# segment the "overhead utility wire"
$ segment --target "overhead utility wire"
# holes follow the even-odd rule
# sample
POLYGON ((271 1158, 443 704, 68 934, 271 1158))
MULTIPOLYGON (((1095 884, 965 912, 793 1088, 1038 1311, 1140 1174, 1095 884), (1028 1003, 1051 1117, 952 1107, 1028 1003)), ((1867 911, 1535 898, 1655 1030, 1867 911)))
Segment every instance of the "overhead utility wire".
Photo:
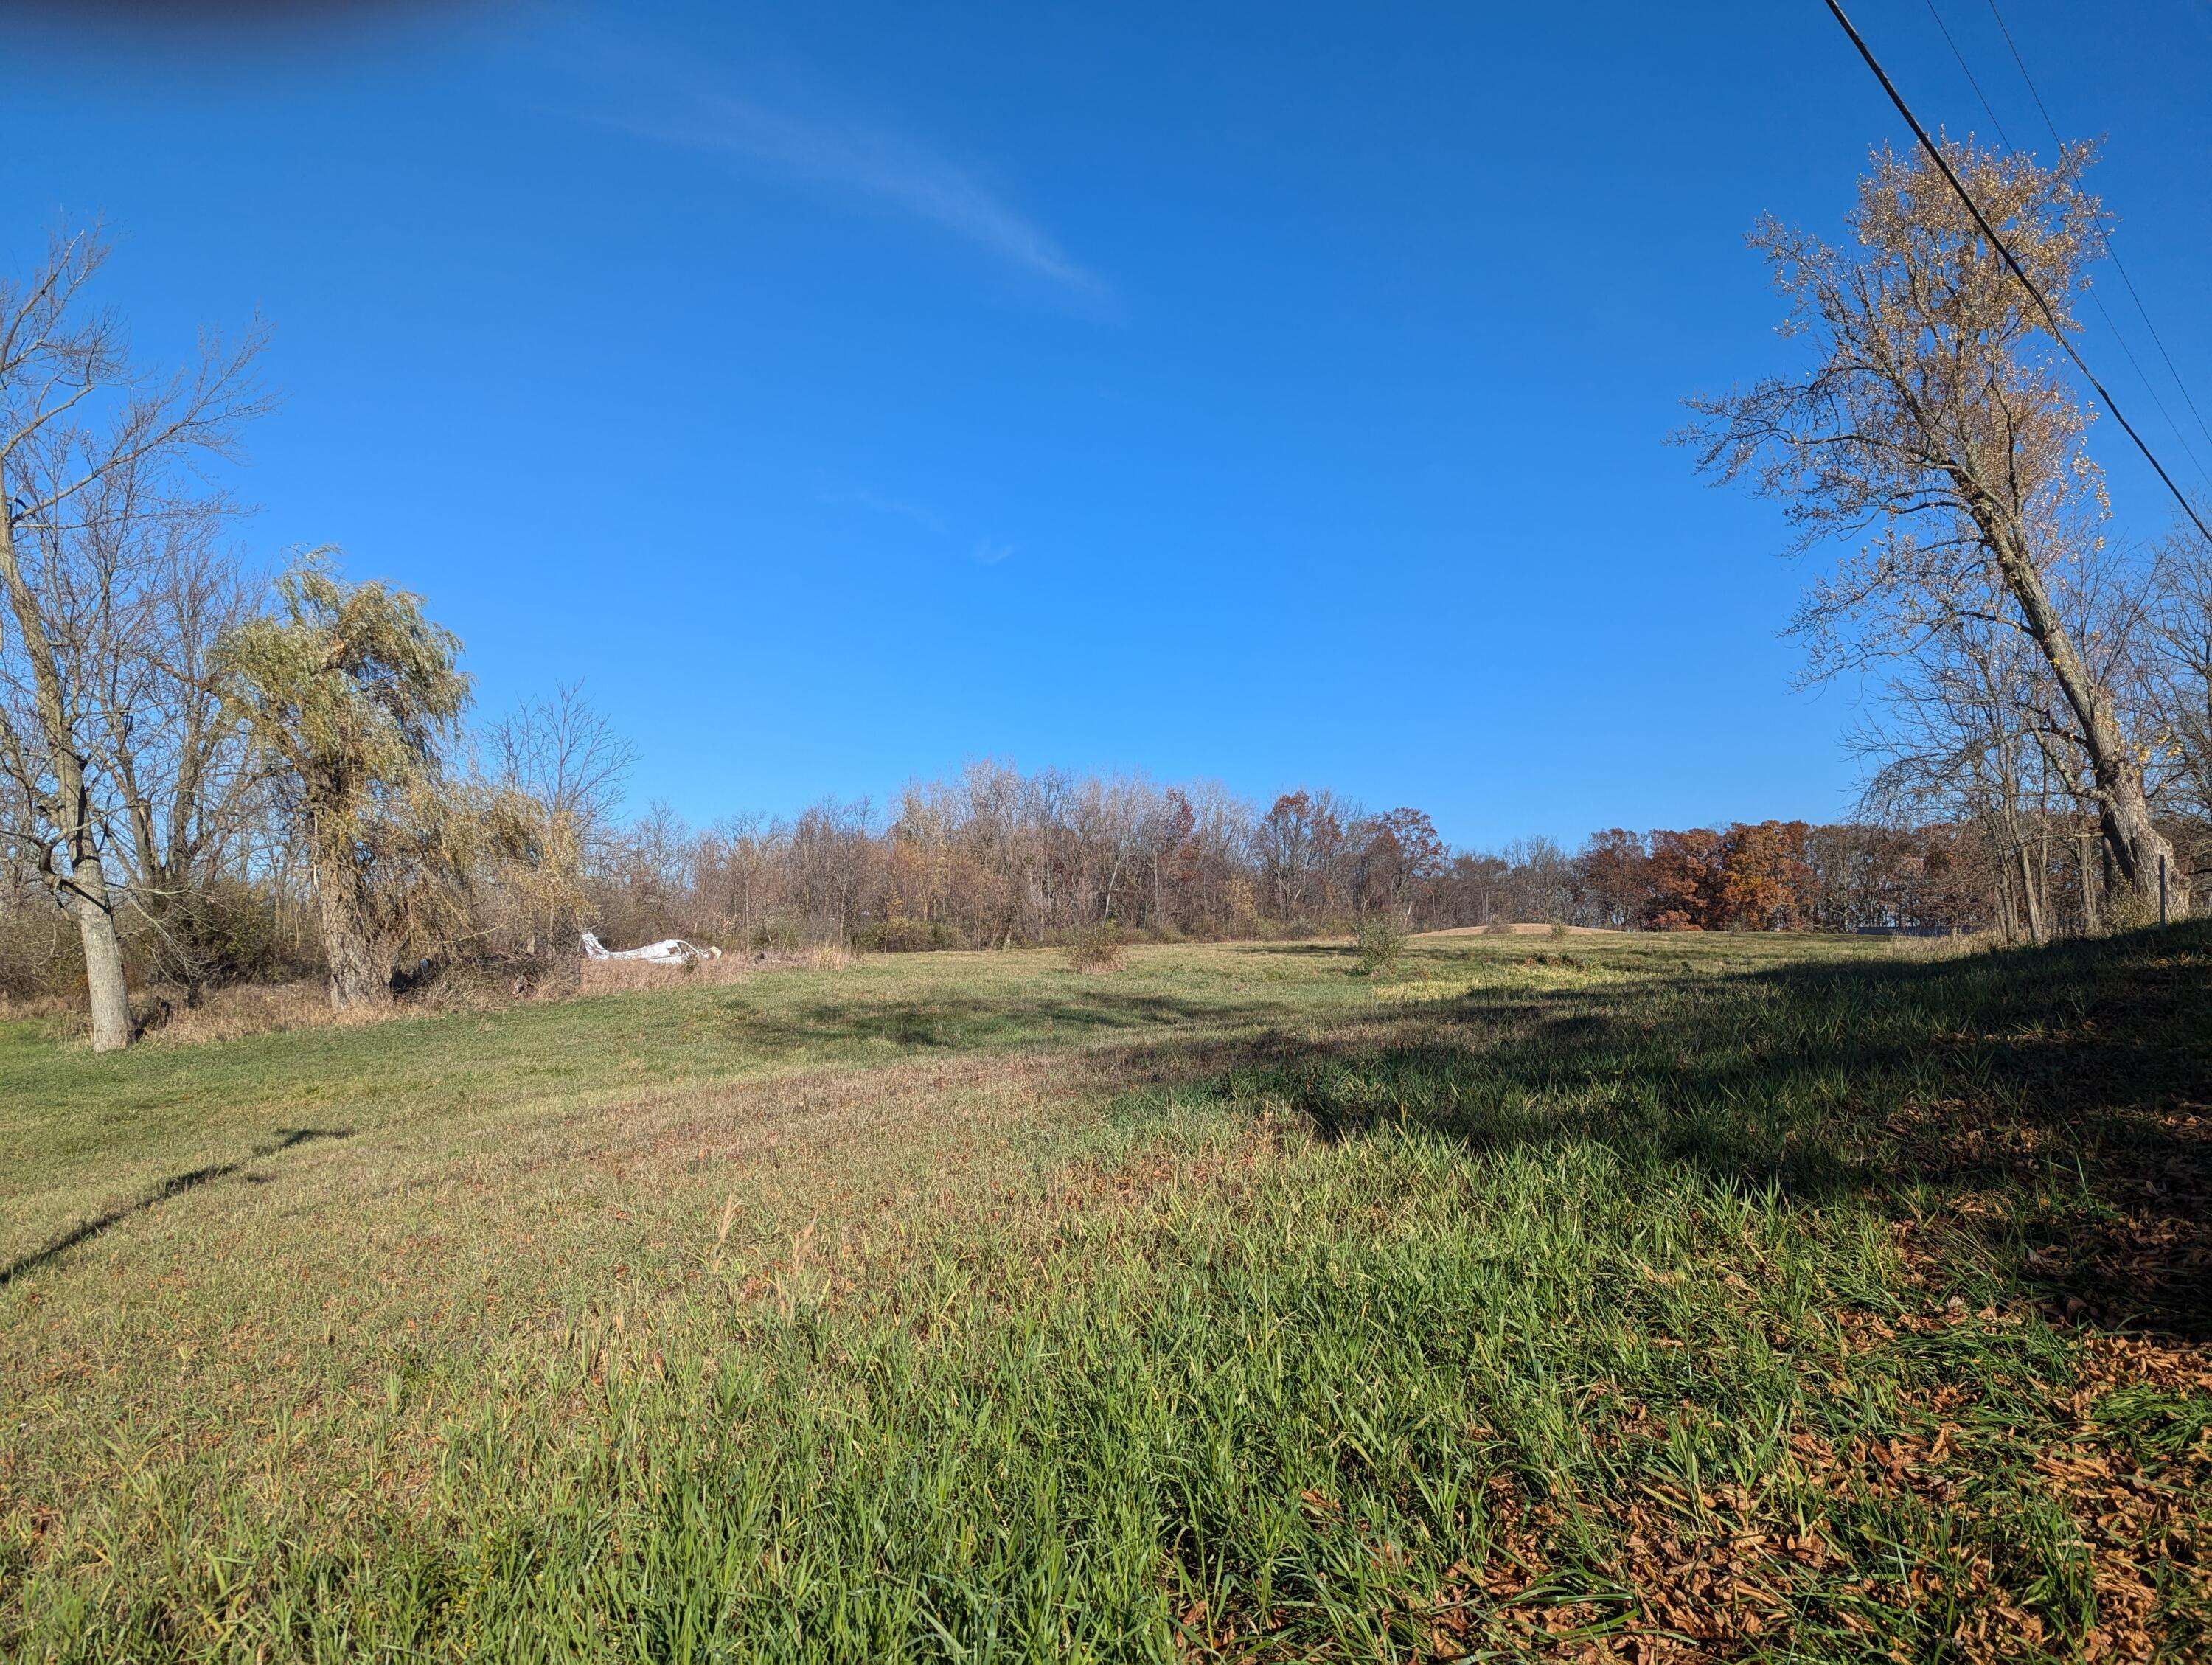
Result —
POLYGON ((2007 149, 2017 150, 1984 90, 1945 21, 1936 0, 1926 0, 1927 8, 1952 54, 2007 149))
MULTIPOLYGON (((2209 443, 2212 443, 2212 425, 2208 425, 2185 380, 2182 377, 2117 250, 2107 240, 2107 251, 2174 381, 2209 443)), ((2055 141, 2063 144, 2057 125, 1995 1, 1988 0, 1988 4, 2022 78, 2055 141)))
MULTIPOLYGON (((2172 433, 2200 477, 2209 486, 2212 486, 2212 477, 2181 426, 2167 409, 2155 384, 2146 372, 2094 285, 2084 287, 2087 295, 2136 374, 2157 410, 2172 433)), ((2020 155, 2020 148, 2013 141, 1944 21, 1936 0, 1926 0, 1927 9, 2006 149, 2020 155)), ((2116 268, 2120 264, 2107 238, 2105 252, 2112 258, 2116 268)), ((2064 142, 2052 128, 2054 140, 2063 151, 2064 142)), ((2147 325, 2150 322, 2147 313, 2142 313, 2147 325)), ((2185 386, 2181 392, 2187 397, 2185 386)))
POLYGON ((1840 5, 1839 0, 1824 0, 1827 7, 1923 147, 1987 239, 2034 301, 2046 320, 2051 336, 2105 404, 2199 532, 2212 543, 2212 532, 2066 336, 2052 308, 2009 249, 1995 231, 1840 5))

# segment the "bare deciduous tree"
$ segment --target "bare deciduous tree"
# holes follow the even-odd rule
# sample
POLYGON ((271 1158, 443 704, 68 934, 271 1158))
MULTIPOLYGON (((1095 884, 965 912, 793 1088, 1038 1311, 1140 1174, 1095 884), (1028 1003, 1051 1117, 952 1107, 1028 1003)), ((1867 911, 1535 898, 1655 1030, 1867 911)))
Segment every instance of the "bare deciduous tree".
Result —
POLYGON ((2154 658, 2153 686, 2160 708, 2162 750, 2173 772, 2181 797, 2200 821, 2212 822, 2212 545, 2192 533, 2176 534, 2161 554, 2156 591, 2160 599, 2150 628, 2160 650, 2154 658))
MULTIPOLYGON (((1692 401, 1702 467, 1784 500, 1805 545, 1835 535, 1866 538, 1862 550, 1814 591, 1798 625, 1814 641, 1815 672, 1919 650, 1930 636, 1975 618, 2022 634, 2045 663, 2057 698, 2027 714, 2041 733, 2085 755, 2104 841, 2118 879, 2142 905, 2156 902, 2162 873, 2179 911, 2187 911, 2187 884, 2151 814, 2138 738, 2127 732, 2120 703, 2067 621, 2058 592, 2067 567, 2095 548, 2103 507, 2101 480, 2083 450, 2084 416, 2058 369, 2041 310, 1930 163, 1878 151, 1848 221, 1852 244, 1842 248, 1769 220, 1752 235, 1793 307, 1784 335, 1811 343, 1814 361, 1803 375, 1771 378, 1725 397, 1692 401)), ((2102 247, 2103 210, 2081 184, 2091 147, 2067 147, 2050 167, 1952 143, 1946 158, 2050 303, 2063 328, 2102 247)))
POLYGON ((1978 828, 1990 842, 1993 868, 2001 877, 1998 912, 2007 934, 2040 942, 2049 935, 2047 898, 2033 854, 2039 831, 2048 825, 2051 759, 2031 714, 2040 708, 2049 674, 2042 659, 2018 632, 1966 617, 1949 629, 1932 635, 1903 671, 1885 684, 1881 717, 1854 738, 1855 750, 1877 764, 1863 800, 1875 815, 1897 822, 1942 817, 1978 828))
POLYGON ((635 760, 635 748, 583 699, 580 684, 559 685, 550 696, 531 699, 493 726, 485 738, 492 775, 499 788, 513 794, 532 824, 535 861, 528 870, 508 876, 527 922, 520 946, 529 957, 568 951, 580 927, 586 872, 613 854, 617 811, 625 781, 635 760))
POLYGON ((26 817, 0 830, 76 925, 84 958, 94 1049, 120 1048, 131 1036, 118 911, 123 895, 107 857, 118 807, 128 818, 134 787, 107 770, 119 755, 140 761, 132 720, 117 724, 119 699, 137 711, 135 678, 148 662, 128 623, 144 586, 147 557, 210 510, 192 467, 229 449, 240 425, 264 406, 250 373, 262 338, 257 330, 230 348, 206 340, 193 367, 164 380, 134 371, 119 321, 84 298, 107 252, 94 232, 58 238, 25 281, 0 281, 0 595, 8 627, 0 635, 12 697, 0 704, 0 763, 15 781, 26 817))
POLYGON ((1279 916, 1287 921, 1299 917, 1308 908, 1326 905, 1331 870, 1342 854, 1348 814, 1330 792, 1314 793, 1303 790, 1279 795, 1254 829, 1264 880, 1279 916))
POLYGON ((221 696, 210 662, 217 642, 257 611, 258 597, 218 541, 228 519, 228 504, 216 498, 145 513, 143 469, 120 469, 86 495, 76 571, 87 579, 101 627, 76 655, 75 684, 85 691, 97 717, 94 737, 131 906, 150 929, 154 964, 160 972, 194 989, 228 965, 233 946, 216 902, 222 872, 236 872, 265 829, 258 823, 265 803, 237 714, 221 696))
POLYGON ((547 817, 568 823, 580 846, 597 854, 612 833, 624 786, 635 761, 635 748, 585 700, 580 683, 558 685, 550 696, 529 700, 491 726, 487 737, 490 764, 496 780, 540 804, 547 817))

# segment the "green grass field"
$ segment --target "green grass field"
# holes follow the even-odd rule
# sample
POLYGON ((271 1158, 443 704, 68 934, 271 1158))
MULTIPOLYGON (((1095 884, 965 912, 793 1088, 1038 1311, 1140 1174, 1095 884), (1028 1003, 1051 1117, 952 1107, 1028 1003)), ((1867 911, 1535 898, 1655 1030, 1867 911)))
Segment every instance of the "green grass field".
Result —
POLYGON ((878 957, 853 969, 95 1058, 30 1024, 0 1029, 0 1647, 27 1660, 1152 1660, 2204 1658, 2212 1649, 2212 927, 1933 960, 1869 944, 1735 938, 1417 941, 1390 981, 1357 978, 1340 945, 1138 948, 1122 971, 1079 975, 1048 952, 878 957))

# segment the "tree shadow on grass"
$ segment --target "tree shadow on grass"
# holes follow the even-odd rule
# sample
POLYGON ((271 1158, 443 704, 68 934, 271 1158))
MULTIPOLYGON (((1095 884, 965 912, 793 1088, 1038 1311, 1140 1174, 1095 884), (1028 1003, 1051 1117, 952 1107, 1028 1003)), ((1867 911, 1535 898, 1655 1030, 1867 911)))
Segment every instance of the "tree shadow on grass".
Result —
POLYGON ((209 1165, 168 1176, 140 1197, 82 1222, 43 1246, 0 1267, 0 1288, 4 1288, 21 1277, 39 1269, 133 1216, 150 1210, 164 1201, 203 1185, 241 1173, 250 1163, 283 1152, 310 1140, 350 1138, 351 1128, 301 1128, 278 1129, 276 1139, 231 1161, 209 1165))
POLYGON ((1024 1002, 949 992, 893 1002, 859 1005, 823 999, 789 1011, 765 1011, 735 1001, 717 1007, 710 1021, 720 1030, 768 1050, 799 1051, 853 1042, 887 1043, 902 1049, 959 1052, 1001 1048, 1036 1042, 1206 1024, 1234 1024, 1280 1015, 1273 1007, 1086 987, 1068 996, 1024 1002))
POLYGON ((1457 1140, 1471 1151, 1582 1142, 1607 1145, 1631 1167, 1688 1164, 1714 1176, 1810 1201, 1850 1193, 1885 1198, 1898 1212, 1974 1238, 2034 1297, 2063 1314, 2192 1339, 2212 1336, 2212 921, 2110 939, 1929 961, 1862 960, 1646 977, 1609 985, 1483 990, 1432 1009, 1426 1029, 1399 1039, 1375 1033, 1278 1065, 1231 1072, 1225 1090, 1289 1103, 1331 1140, 1411 1128, 1457 1140))

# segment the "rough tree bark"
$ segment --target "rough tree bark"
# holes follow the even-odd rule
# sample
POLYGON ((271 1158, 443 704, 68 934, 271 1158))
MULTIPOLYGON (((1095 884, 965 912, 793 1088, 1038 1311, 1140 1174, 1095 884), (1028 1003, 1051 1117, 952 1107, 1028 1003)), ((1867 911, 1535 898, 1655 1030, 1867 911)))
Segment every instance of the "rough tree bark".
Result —
POLYGON ((392 1005, 392 954, 368 920, 369 910, 358 893, 361 880, 353 863, 334 852, 335 860, 319 850, 313 866, 318 909, 329 971, 329 1000, 336 1012, 375 1009, 392 1005))
POLYGON ((33 700, 44 744, 44 769, 12 757, 13 769, 40 800, 35 806, 55 838, 38 852, 41 875, 78 930, 85 964, 91 1016, 91 1045, 95 1051, 119 1050, 132 1036, 121 941, 113 915, 114 902, 99 848, 100 828, 64 688, 38 600, 24 574, 11 519, 0 513, 0 572, 22 651, 33 671, 33 700))

